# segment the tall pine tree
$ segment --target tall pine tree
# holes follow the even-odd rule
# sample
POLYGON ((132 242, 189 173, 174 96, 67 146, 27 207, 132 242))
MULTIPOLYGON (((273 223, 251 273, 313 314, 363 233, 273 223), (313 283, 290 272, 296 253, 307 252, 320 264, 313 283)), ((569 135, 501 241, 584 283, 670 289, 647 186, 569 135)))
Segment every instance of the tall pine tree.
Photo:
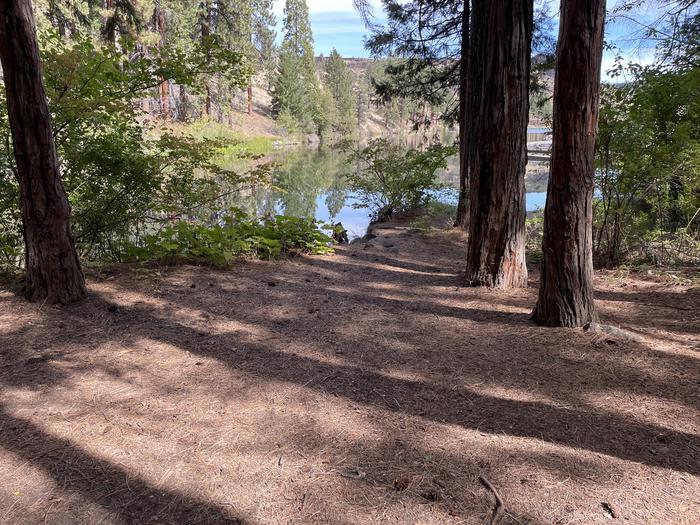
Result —
POLYGON ((70 225, 70 208, 61 177, 43 79, 31 2, 27 0, 6 0, 0 4, 0 60, 3 71, 14 154, 16 161, 16 175, 20 189, 20 202, 25 246, 26 286, 25 292, 30 300, 41 300, 51 303, 69 303, 83 298, 86 293, 85 282, 75 248, 70 225))
POLYGON ((319 97, 319 87, 316 75, 313 47, 313 38, 309 21, 308 7, 305 0, 286 0, 284 11, 283 39, 280 52, 279 70, 273 88, 273 109, 276 115, 286 115, 296 120, 303 130, 309 132, 316 131, 317 104, 319 97))
POLYGON ((525 197, 524 178, 527 159, 526 141, 529 112, 528 92, 533 14, 532 0, 473 0, 472 5, 467 100, 469 167, 469 237, 467 254, 466 285, 507 288, 527 286, 527 271, 525 261, 525 197))
POLYGON ((578 327, 597 319, 593 295, 592 229, 594 180, 594 155, 598 124, 599 99, 605 13, 605 0, 562 0, 555 78, 552 155, 544 219, 543 257, 538 300, 531 317, 539 324, 549 326, 578 327))
POLYGON ((277 50, 275 42, 276 34, 275 28, 276 22, 276 18, 273 12, 273 0, 252 0, 253 5, 252 20, 252 27, 253 44, 257 54, 258 66, 258 70, 264 73, 267 81, 270 83, 274 72, 277 50))
POLYGON ((334 124, 334 130, 344 138, 350 136, 355 130, 357 125, 356 104, 355 97, 353 91, 353 80, 352 73, 343 59, 334 47, 324 66, 324 83, 329 92, 332 97, 336 113, 336 120, 334 124))

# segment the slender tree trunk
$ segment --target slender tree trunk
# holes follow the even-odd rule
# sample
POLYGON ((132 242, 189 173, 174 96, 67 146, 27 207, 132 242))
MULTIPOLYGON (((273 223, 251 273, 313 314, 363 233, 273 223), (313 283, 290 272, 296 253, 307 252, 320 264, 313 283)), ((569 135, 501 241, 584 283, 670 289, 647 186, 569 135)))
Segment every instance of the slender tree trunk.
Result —
MULTIPOLYGON (((205 10, 204 17, 201 24, 201 34, 202 42, 206 45, 208 45, 208 40, 211 35, 211 27, 210 23, 211 17, 211 7, 208 2, 205 6, 205 10)), ((210 83, 208 79, 205 79, 205 92, 204 115, 208 117, 211 115, 211 94, 210 83)))
POLYGON ((463 4, 461 36, 459 93, 459 189, 457 213, 454 225, 466 229, 468 225, 468 177, 469 159, 468 136, 467 96, 468 88, 468 74, 470 9, 470 0, 464 0, 463 4))
POLYGON ((577 327, 597 319, 593 296, 592 227, 592 200, 594 188, 594 151, 597 129, 605 8, 605 0, 562 0, 554 92, 553 141, 551 165, 545 214, 542 267, 538 300, 532 316, 539 325, 577 327))
POLYGON ((7 97, 8 113, 16 162, 16 173, 20 189, 21 207, 26 254, 26 295, 31 300, 44 300, 49 303, 68 303, 84 298, 86 291, 84 279, 75 249, 70 227, 70 208, 61 180, 42 75, 32 9, 30 0, 4 0, 0 4, 0 54, 7 97))
POLYGON ((186 122, 188 115, 188 102, 186 88, 184 85, 179 85, 179 105, 178 120, 181 122, 186 122))
POLYGON ((525 258, 525 208, 524 177, 527 159, 526 143, 529 106, 528 90, 533 14, 532 0, 474 0, 472 4, 470 40, 468 90, 469 206, 469 234, 466 275, 466 285, 507 288, 527 286, 527 272, 525 258))
MULTIPOLYGON (((162 117, 166 120, 170 120, 170 87, 168 79, 164 78, 159 86, 159 93, 161 112, 162 117)), ((155 6, 154 20, 156 29, 160 36, 160 45, 163 46, 166 44, 166 19, 165 12, 162 8, 160 0, 157 0, 155 6)))
POLYGON ((211 96, 210 87, 207 80, 207 83, 205 87, 205 95, 204 112, 204 116, 209 117, 210 117, 211 113, 211 96))
MULTIPOLYGON (((118 24, 114 20, 110 22, 107 16, 107 20, 103 20, 105 24, 109 24, 105 27, 105 31, 104 35, 107 41, 116 46, 117 40, 118 24)), ((114 9, 114 0, 105 0, 104 4, 105 10, 110 10, 114 9)), ((113 18, 117 16, 115 11, 112 15, 113 18)))
POLYGON ((247 90, 247 114, 252 117, 253 111, 253 92, 252 79, 251 79, 248 85, 247 90))
POLYGON ((165 120, 169 120, 171 115, 170 106, 170 89, 169 82, 166 78, 160 85, 159 93, 160 93, 161 110, 162 116, 165 120))

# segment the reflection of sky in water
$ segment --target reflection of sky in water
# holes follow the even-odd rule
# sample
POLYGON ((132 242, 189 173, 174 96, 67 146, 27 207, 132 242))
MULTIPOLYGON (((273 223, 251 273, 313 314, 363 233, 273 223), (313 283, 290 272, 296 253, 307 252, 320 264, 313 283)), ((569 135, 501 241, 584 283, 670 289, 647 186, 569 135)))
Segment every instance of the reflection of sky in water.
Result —
MULTIPOLYGON (((346 197, 345 203, 339 213, 334 217, 330 216, 326 202, 326 194, 320 194, 316 200, 316 212, 315 216, 318 221, 327 223, 334 222, 334 223, 341 222, 343 226, 348 232, 350 239, 361 237, 365 234, 370 222, 370 218, 368 210, 363 208, 354 208, 352 205, 358 201, 351 196, 346 197)), ((526 193, 526 210, 529 212, 544 208, 546 197, 546 192, 526 193)), ((453 192, 445 192, 436 196, 440 201, 449 203, 456 204, 456 194, 453 192)))
POLYGON ((370 219, 367 208, 354 208, 352 205, 358 201, 351 196, 346 197, 345 203, 338 215, 334 217, 330 216, 328 208, 326 205, 326 194, 318 196, 317 205, 316 219, 322 222, 333 223, 341 222, 343 226, 348 232, 348 234, 351 239, 364 236, 369 225, 370 219))
POLYGON ((531 193, 526 193, 526 211, 531 212, 535 211, 539 209, 544 209, 546 201, 546 192, 533 192, 531 193))

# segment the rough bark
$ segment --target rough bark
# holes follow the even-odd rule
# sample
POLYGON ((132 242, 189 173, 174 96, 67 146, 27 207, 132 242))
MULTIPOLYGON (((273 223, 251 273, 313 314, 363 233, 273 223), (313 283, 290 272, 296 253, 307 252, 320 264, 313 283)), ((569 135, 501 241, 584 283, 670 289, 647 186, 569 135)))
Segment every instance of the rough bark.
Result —
POLYGON ((454 225, 466 229, 468 225, 468 168, 469 164, 467 99, 468 83, 469 30, 470 10, 470 0, 464 0, 463 5, 461 35, 460 64, 459 96, 459 189, 457 213, 454 225))
POLYGON ((533 14, 532 0, 476 0, 472 2, 468 83, 469 211, 469 234, 466 275, 466 285, 507 288, 527 286, 527 271, 525 261, 525 201, 524 178, 527 159, 526 143, 529 106, 528 90, 533 14))
POLYGON ((545 215, 542 267, 538 300, 532 315, 537 324, 552 326, 577 327, 597 319, 593 297, 592 226, 592 200, 594 188, 594 149, 597 131, 600 80, 605 12, 605 0, 562 0, 554 95, 553 134, 553 145, 545 215))
POLYGON ((8 113, 16 162, 16 174, 20 189, 20 200, 25 246, 26 276, 25 293, 30 300, 43 300, 49 303, 68 303, 81 299, 86 293, 84 278, 75 249, 70 227, 70 208, 61 180, 42 75, 32 8, 30 0, 4 0, 0 4, 0 54, 7 97, 8 113))

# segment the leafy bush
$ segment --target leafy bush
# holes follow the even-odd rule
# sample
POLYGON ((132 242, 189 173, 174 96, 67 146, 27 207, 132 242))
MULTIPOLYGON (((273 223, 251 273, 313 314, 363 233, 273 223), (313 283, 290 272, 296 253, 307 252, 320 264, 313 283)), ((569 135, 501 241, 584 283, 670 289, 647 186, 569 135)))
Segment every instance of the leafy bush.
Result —
POLYGON ((700 266, 700 238, 684 230, 678 230, 672 233, 653 230, 644 234, 634 245, 634 250, 627 256, 631 261, 637 263, 648 263, 660 266, 689 266, 696 267, 700 266))
MULTIPOLYGON (((22 252, 22 229, 20 211, 17 204, 19 199, 19 191, 14 174, 14 161, 9 151, 5 154, 0 154, 0 272, 6 269, 11 270, 19 265, 22 252)), ((9 141, 9 136, 2 136, 9 132, 8 114, 0 109, 0 140, 5 139, 9 141)), ((0 108, 6 107, 4 88, 0 92, 0 108)))
POLYGON ((431 146, 425 152, 412 149, 407 150, 385 139, 374 139, 366 147, 352 152, 351 159, 358 163, 357 171, 348 176, 351 189, 355 192, 359 202, 358 207, 369 208, 375 221, 386 220, 426 204, 431 197, 430 193, 441 188, 442 184, 437 181, 437 171, 446 168, 448 158, 455 154, 455 147, 431 146))
POLYGON ((291 135, 301 133, 302 127, 292 113, 286 108, 283 108, 279 113, 276 118, 278 123, 284 131, 291 135))
MULTIPOLYGON (((119 50, 112 46, 100 45, 89 36, 77 35, 69 42, 52 31, 40 34, 46 88, 64 183, 72 209, 72 223, 77 246, 82 255, 94 259, 115 257, 122 245, 145 228, 180 216, 211 215, 213 209, 220 209, 221 196, 230 194, 244 184, 266 175, 261 171, 241 175, 221 162, 223 143, 218 140, 173 133, 167 129, 158 129, 139 112, 139 101, 166 77, 196 90, 203 75, 215 71, 224 71, 231 82, 246 85, 249 72, 241 55, 227 51, 213 41, 195 45, 188 54, 167 46, 154 50, 145 56, 130 48, 119 50)), ((21 261, 22 245, 17 186, 13 173, 14 159, 11 148, 3 148, 0 158, 0 259, 21 261)), ((0 144, 10 144, 4 91, 0 96, 0 144)), ((247 151, 230 152, 246 158, 247 151)))
POLYGON ((19 266, 22 252, 21 220, 18 212, 13 213, 12 209, 4 209, 0 211, 0 271, 5 269, 11 270, 19 266))
POLYGON ((543 237, 544 223, 544 217, 542 211, 538 211, 528 215, 525 222, 526 232, 526 243, 528 251, 541 251, 543 237))
POLYGON ((597 142, 596 197, 594 204, 593 247, 597 265, 613 267, 628 259, 667 260, 663 252, 678 242, 687 248, 686 235, 700 236, 700 225, 696 213, 700 206, 700 98, 696 95, 700 80, 700 67, 672 70, 635 66, 631 70, 633 81, 618 85, 607 85, 602 89, 599 131, 597 142))
POLYGON ((306 253, 317 254, 327 254, 333 251, 331 237, 321 231, 315 220, 282 216, 261 220, 251 219, 238 210, 232 210, 231 214, 222 218, 220 223, 213 226, 181 220, 164 228, 155 234, 147 235, 140 243, 130 246, 127 250, 128 257, 142 261, 154 260, 175 262, 184 261, 212 263, 221 266, 230 265, 236 258, 251 257, 266 259, 276 258, 286 254, 306 253))

